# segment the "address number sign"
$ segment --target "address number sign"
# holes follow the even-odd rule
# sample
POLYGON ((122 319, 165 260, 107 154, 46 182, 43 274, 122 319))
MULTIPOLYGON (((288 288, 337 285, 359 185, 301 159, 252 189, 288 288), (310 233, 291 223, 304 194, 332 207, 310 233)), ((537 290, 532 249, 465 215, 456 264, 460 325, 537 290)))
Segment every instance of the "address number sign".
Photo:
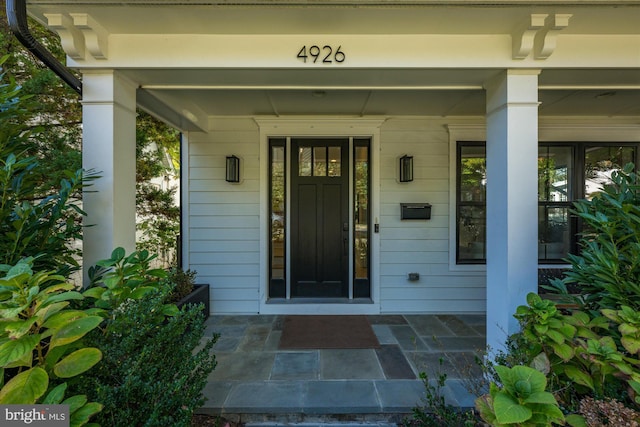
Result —
POLYGON ((341 50, 341 46, 336 47, 328 45, 321 47, 317 45, 308 46, 304 45, 299 51, 296 57, 304 63, 322 63, 326 64, 335 63, 341 63, 345 61, 346 57, 345 53, 341 50))

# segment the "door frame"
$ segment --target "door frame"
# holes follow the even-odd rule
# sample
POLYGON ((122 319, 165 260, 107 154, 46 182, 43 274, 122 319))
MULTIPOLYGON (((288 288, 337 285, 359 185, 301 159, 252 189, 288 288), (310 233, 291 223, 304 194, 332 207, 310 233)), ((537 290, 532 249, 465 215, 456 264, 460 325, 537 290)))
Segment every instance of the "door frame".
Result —
MULTIPOLYGON (((269 243, 268 239, 269 193, 269 138, 280 137, 359 138, 371 138, 370 153, 371 175, 370 193, 371 197, 370 205, 372 225, 377 224, 380 217, 380 128, 386 118, 347 118, 306 117, 302 118, 253 118, 259 127, 260 137, 260 288, 258 313, 266 314, 380 314, 379 261, 379 250, 380 240, 379 233, 371 232, 370 251, 370 274, 371 300, 364 303, 355 303, 361 301, 353 299, 351 285, 349 298, 339 302, 318 302, 313 299, 299 298, 290 298, 290 294, 283 300, 269 301, 268 291, 269 279, 269 243)), ((353 190, 349 188, 349 202, 351 206, 353 190)), ((350 285, 352 273, 352 263, 349 262, 350 285)), ((349 161, 351 164, 353 155, 349 149, 349 161)), ((292 162, 287 161, 288 174, 292 162)), ((290 194, 287 194, 287 204, 290 204, 290 194)), ((287 151, 290 147, 290 141, 287 142, 287 151)), ((285 267, 290 271, 290 264, 285 267)), ((287 263, 291 262, 288 256, 287 263)))

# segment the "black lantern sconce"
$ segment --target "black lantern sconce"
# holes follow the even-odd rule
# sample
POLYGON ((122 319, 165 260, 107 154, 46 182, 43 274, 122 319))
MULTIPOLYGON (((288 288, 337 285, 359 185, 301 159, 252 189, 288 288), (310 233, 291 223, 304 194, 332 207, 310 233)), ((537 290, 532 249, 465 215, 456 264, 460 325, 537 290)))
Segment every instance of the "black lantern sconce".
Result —
POLYGON ((226 181, 232 183, 240 183, 240 158, 234 155, 226 156, 226 181))
POLYGON ((399 182, 409 182, 413 181, 413 157, 411 156, 405 155, 399 158, 399 182))

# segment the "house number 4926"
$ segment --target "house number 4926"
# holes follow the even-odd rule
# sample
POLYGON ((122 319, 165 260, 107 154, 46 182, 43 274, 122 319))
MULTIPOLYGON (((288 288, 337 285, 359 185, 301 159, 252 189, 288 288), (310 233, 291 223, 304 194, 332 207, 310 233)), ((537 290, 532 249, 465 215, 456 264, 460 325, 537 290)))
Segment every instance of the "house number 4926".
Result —
POLYGON ((328 45, 321 47, 317 45, 313 45, 308 47, 305 45, 298 51, 297 58, 305 63, 309 62, 318 63, 340 63, 344 62, 346 57, 344 52, 341 50, 341 46, 335 47, 328 45))

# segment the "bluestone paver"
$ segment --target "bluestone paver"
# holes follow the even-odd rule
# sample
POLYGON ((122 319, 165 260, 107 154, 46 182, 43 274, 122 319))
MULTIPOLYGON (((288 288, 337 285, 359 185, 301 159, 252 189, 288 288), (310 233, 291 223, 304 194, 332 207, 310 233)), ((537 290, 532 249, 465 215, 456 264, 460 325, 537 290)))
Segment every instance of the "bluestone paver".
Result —
POLYGON ((206 337, 220 332, 221 336, 213 349, 219 364, 209 377, 209 382, 203 391, 206 401, 198 413, 219 414, 236 419, 266 421, 272 426, 301 422, 306 427, 322 426, 324 421, 330 421, 333 427, 337 427, 336 421, 355 420, 359 427, 391 427, 395 421, 411 415, 411 410, 420 403, 425 394, 424 384, 417 377, 421 371, 426 371, 434 384, 439 372, 446 372, 449 378, 443 391, 448 403, 472 408, 475 397, 466 390, 467 375, 478 373, 469 368, 476 349, 484 347, 485 316, 476 315, 372 315, 368 318, 381 346, 377 349, 336 349, 280 350, 279 345, 285 315, 265 315, 214 316, 207 321, 206 337))
POLYGON ((304 402, 304 412, 310 414, 342 414, 375 413, 380 411, 380 405, 373 381, 357 381, 337 380, 335 381, 310 381, 306 383, 306 392, 304 402))

